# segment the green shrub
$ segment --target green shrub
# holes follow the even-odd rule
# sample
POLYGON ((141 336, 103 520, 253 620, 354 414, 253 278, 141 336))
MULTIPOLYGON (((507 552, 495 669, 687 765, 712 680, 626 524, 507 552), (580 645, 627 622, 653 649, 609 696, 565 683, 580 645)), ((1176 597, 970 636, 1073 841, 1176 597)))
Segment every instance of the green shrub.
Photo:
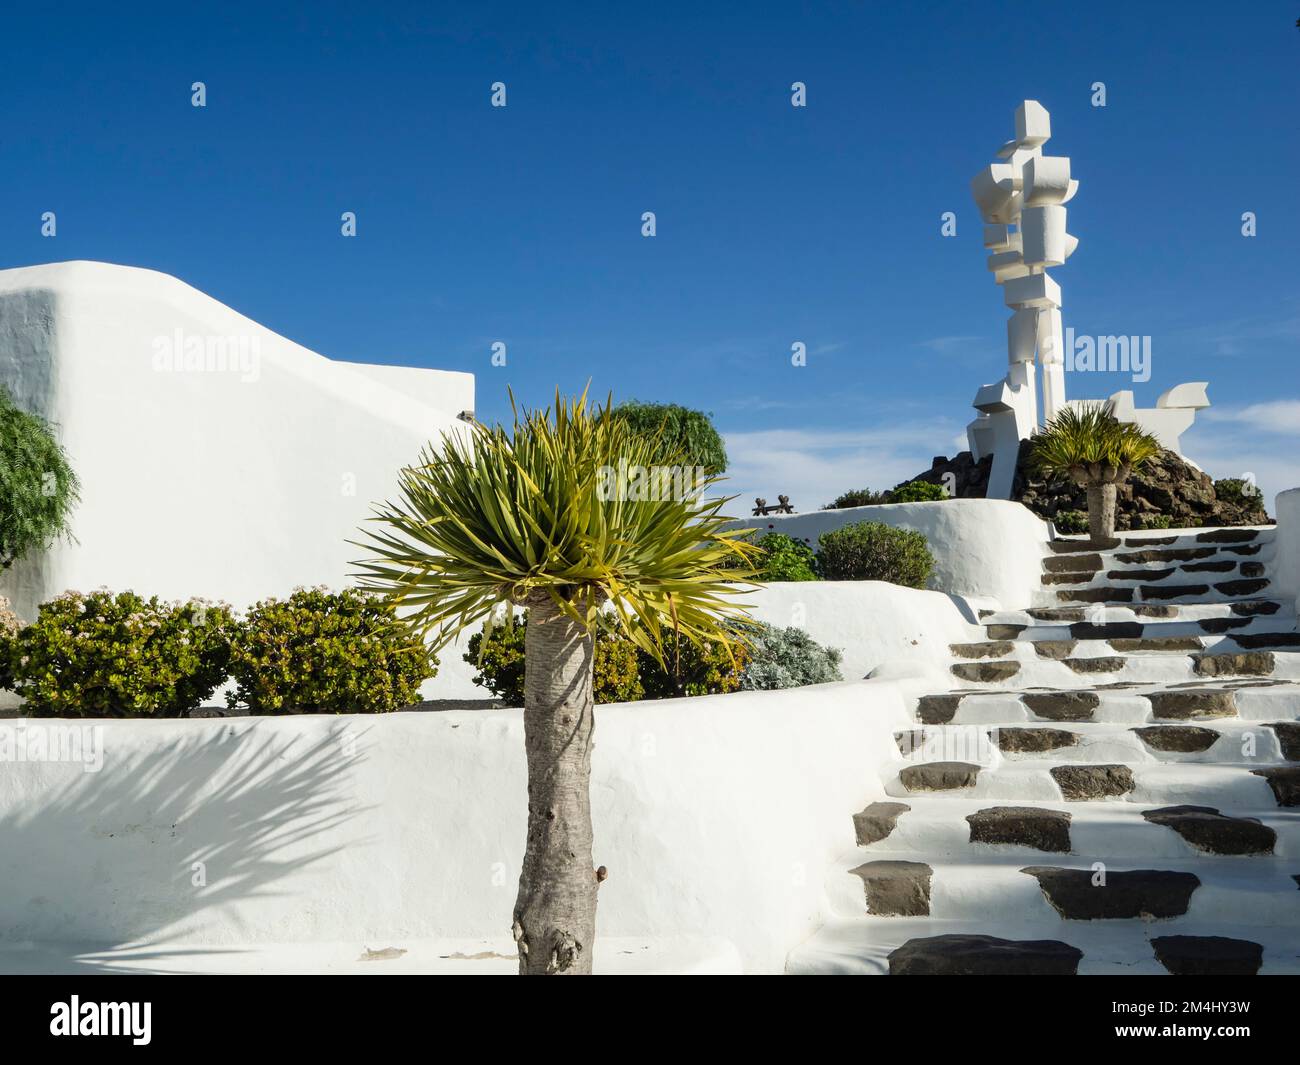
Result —
POLYGON ((1227 478, 1213 481, 1216 497, 1221 500, 1238 504, 1261 503, 1263 498, 1261 490, 1253 482, 1240 478, 1227 478))
POLYGON ((822 509, 842 509, 870 505, 878 505, 890 502, 889 493, 885 492, 875 492, 867 488, 863 489, 851 490, 842 494, 831 503, 827 505, 822 509))
POLYGON ((949 498, 948 493, 941 485, 922 480, 916 480, 898 485, 889 494, 889 503, 901 503, 945 500, 949 498))
POLYGON ((753 580, 765 582, 808 581, 818 580, 815 551, 805 542, 780 533, 768 533, 755 540, 756 546, 764 553, 755 566, 757 573, 753 580))
POLYGON ((11 686, 23 698, 27 715, 106 717, 139 715, 184 716, 200 706, 226 678, 234 620, 227 605, 194 600, 183 603, 162 602, 155 596, 147 600, 134 593, 99 590, 86 595, 71 591, 41 605, 37 619, 6 642, 11 686))
MULTIPOLYGON (((527 620, 525 616, 516 620, 513 625, 497 624, 471 636, 464 660, 478 669, 473 681, 512 707, 523 707, 525 688, 525 641, 527 620)), ((594 698, 597 703, 636 701, 644 696, 639 674, 640 658, 635 645, 623 636, 601 631, 596 637, 594 648, 594 698)))
POLYGON ((1085 511, 1075 510, 1065 510, 1057 512, 1052 519, 1053 524, 1058 532, 1066 535, 1084 533, 1089 531, 1088 515, 1085 511))
POLYGON ((843 680, 839 667, 843 655, 839 650, 820 645, 802 629, 796 627, 780 628, 762 623, 749 638, 749 660, 740 678, 740 687, 745 690, 763 690, 782 689, 843 680))
POLYGON ((633 400, 624 403, 614 409, 614 416, 628 423, 637 434, 660 440, 657 451, 660 462, 666 465, 702 466, 709 475, 725 473, 728 461, 723 440, 711 421, 710 415, 675 404, 644 403, 633 400))
POLYGON ((684 640, 675 643, 669 638, 666 642, 665 655, 667 671, 661 668, 652 657, 638 650, 640 675, 646 699, 671 698, 733 692, 739 688, 741 675, 748 661, 748 650, 743 642, 732 642, 729 649, 720 642, 710 642, 700 648, 684 640))
POLYGON ((61 536, 69 536, 69 516, 78 499, 78 480, 52 430, 44 420, 15 406, 7 389, 0 387, 0 571, 33 552, 45 549, 61 536))
POLYGON ((1161 514, 1146 514, 1141 517, 1141 527, 1144 529, 1169 529, 1172 524, 1172 519, 1169 515, 1161 514))
POLYGON ((397 619, 391 607, 378 596, 354 588, 335 593, 323 588, 297 589, 286 599, 269 598, 254 605, 232 638, 229 669, 237 688, 226 696, 228 707, 256 714, 309 713, 383 713, 416 703, 421 682, 435 675, 437 661, 422 641, 397 619))
POLYGON ((860 522, 847 525, 819 537, 818 565, 823 578, 829 580, 879 580, 917 588, 924 588, 935 563, 923 534, 911 530, 896 528, 877 522, 860 522))

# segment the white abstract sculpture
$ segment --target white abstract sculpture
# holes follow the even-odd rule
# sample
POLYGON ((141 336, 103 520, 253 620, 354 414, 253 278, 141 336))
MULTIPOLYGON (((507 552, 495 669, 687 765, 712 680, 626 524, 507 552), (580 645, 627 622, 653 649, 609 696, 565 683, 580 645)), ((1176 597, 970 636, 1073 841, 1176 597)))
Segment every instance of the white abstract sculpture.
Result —
POLYGON ((1008 373, 1002 382, 981 387, 973 404, 980 413, 967 429, 969 445, 976 461, 993 454, 987 498, 1010 498, 1021 441, 1028 438, 1039 425, 1035 359, 1042 363, 1042 403, 1044 420, 1050 420, 1065 404, 1060 287, 1045 271, 1064 263, 1077 247, 1079 241, 1066 231, 1066 203, 1076 194, 1079 183, 1071 178, 1069 158, 1042 155, 1042 146, 1050 137, 1050 114, 1037 101, 1027 100, 1016 110, 1016 137, 997 153, 1002 162, 990 164, 971 181, 972 192, 984 222, 984 246, 991 251, 987 264, 1013 312, 1008 322, 1008 373))

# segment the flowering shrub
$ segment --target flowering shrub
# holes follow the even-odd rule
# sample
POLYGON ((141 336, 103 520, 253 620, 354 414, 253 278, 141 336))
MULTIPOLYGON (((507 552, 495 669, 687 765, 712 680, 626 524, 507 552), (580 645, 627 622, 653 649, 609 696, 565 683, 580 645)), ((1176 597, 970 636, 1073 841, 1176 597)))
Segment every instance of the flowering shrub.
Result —
POLYGON ((391 607, 378 596, 354 588, 335 593, 323 588, 297 589, 285 600, 269 598, 254 605, 232 636, 228 669, 237 687, 226 696, 228 707, 256 714, 305 713, 383 713, 416 703, 421 683, 436 674, 437 661, 423 641, 395 616, 391 607))
POLYGON ((139 715, 184 716, 201 705, 225 678, 233 619, 228 605, 197 600, 167 603, 153 596, 147 600, 135 593, 100 590, 90 593, 68 592, 42 605, 36 621, 0 642, 0 672, 25 702, 25 712, 35 716, 89 716, 110 717, 139 715))
POLYGON ((8 600, 0 595, 0 691, 12 687, 13 680, 9 664, 9 643, 17 633, 21 626, 17 617, 10 608, 8 600))

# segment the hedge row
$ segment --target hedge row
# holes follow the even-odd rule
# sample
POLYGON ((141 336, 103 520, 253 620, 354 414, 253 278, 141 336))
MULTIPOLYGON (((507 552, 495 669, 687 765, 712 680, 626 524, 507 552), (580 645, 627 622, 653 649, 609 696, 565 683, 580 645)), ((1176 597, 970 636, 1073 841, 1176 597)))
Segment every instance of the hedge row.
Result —
POLYGON ((924 534, 875 522, 860 522, 846 525, 820 536, 816 552, 809 544, 780 533, 769 533, 754 541, 762 553, 757 569, 757 580, 764 582, 828 580, 878 580, 916 588, 924 588, 934 567, 934 561, 924 534))

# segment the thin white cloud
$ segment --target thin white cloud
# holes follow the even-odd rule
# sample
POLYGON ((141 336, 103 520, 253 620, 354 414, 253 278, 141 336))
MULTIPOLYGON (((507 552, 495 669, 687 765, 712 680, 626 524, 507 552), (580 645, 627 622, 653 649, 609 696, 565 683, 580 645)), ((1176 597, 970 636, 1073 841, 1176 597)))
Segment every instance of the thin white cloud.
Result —
POLYGON ((1258 403, 1237 407, 1210 407, 1200 416, 1209 421, 1238 423, 1271 433, 1300 436, 1300 399, 1285 399, 1258 403))

